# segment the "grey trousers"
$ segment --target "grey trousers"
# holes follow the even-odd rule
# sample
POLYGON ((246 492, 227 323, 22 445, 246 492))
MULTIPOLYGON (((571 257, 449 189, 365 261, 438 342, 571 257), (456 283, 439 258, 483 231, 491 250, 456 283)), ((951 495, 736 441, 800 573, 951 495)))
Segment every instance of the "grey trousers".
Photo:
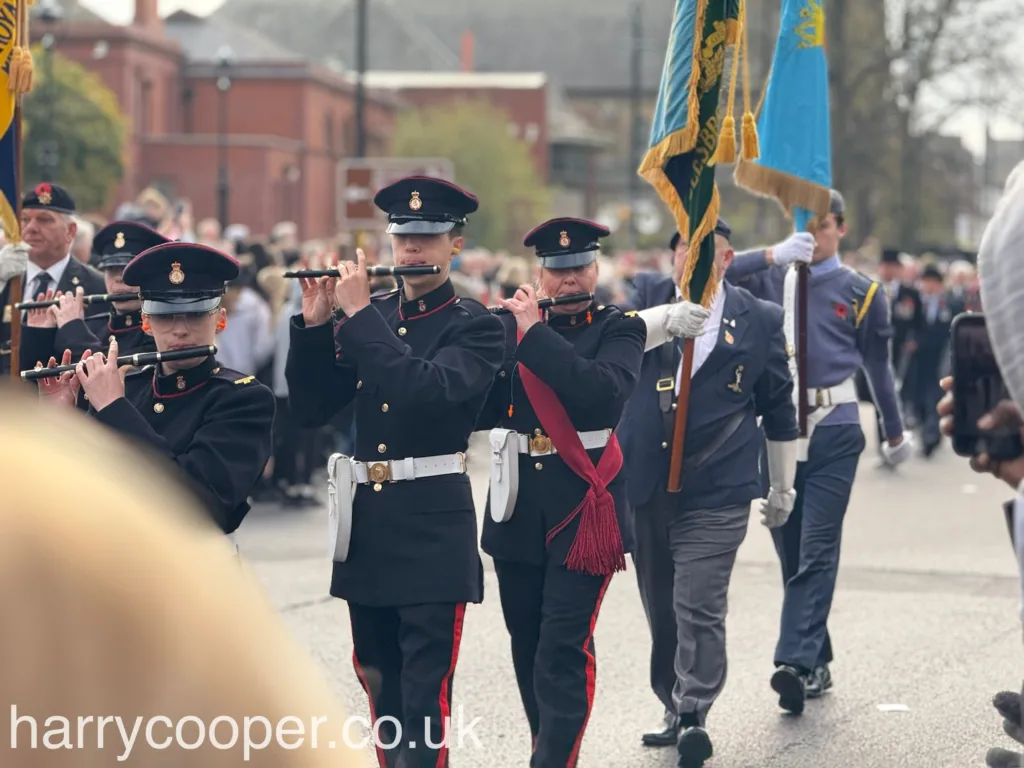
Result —
POLYGON ((737 552, 745 537, 750 513, 749 505, 710 510, 678 511, 679 496, 659 489, 648 503, 635 509, 636 550, 633 557, 642 601, 652 636, 650 676, 652 689, 666 709, 667 721, 677 716, 694 717, 702 727, 708 712, 725 685, 727 669, 725 625, 728 589, 737 552))

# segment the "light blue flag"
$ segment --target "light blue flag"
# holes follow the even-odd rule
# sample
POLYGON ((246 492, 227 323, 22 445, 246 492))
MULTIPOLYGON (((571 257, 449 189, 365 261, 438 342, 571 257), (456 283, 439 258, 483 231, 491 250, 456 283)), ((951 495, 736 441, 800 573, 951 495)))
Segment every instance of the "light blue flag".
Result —
POLYGON ((761 157, 755 161, 742 161, 737 165, 735 177, 737 183, 750 191, 777 199, 794 223, 797 231, 806 231, 812 219, 829 213, 831 178, 831 142, 824 0, 782 0, 780 31, 758 124, 761 157))

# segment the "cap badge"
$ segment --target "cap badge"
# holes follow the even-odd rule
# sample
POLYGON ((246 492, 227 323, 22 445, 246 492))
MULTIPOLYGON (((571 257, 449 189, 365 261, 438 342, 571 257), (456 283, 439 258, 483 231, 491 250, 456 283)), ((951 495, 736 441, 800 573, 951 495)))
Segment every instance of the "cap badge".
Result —
POLYGON ((176 381, 176 386, 179 391, 186 389, 186 383, 183 375, 178 375, 176 381))
POLYGON ((123 248, 125 245, 125 237, 123 232, 118 232, 115 239, 114 244, 115 248, 123 248))
POLYGON ((185 273, 181 270, 181 266, 179 262, 173 262, 171 266, 171 271, 168 278, 171 283, 175 285, 179 285, 183 283, 185 279, 185 273))
POLYGON ((409 202, 409 208, 414 211, 417 211, 421 209, 423 204, 418 191, 413 191, 411 194, 411 198, 409 202))
POLYGON ((71 281, 72 285, 77 286, 79 285, 80 281, 78 277, 76 276, 77 277, 73 277, 71 281))
POLYGON ((564 248, 568 248, 572 242, 568 236, 567 230, 560 233, 559 245, 564 248))
POLYGON ((52 201, 52 189, 50 185, 45 183, 37 186, 35 191, 40 203, 43 205, 50 205, 52 201))

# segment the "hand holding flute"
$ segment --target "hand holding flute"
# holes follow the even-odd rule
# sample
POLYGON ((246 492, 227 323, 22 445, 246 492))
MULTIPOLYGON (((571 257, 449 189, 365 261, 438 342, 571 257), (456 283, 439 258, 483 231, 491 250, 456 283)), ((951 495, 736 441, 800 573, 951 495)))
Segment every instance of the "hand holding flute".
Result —
MULTIPOLYGON (((594 294, 590 293, 581 293, 552 298, 539 299, 537 302, 538 309, 548 308, 554 306, 588 303, 592 302, 594 298, 594 294)), ((508 302, 500 303, 505 300, 499 300, 500 306, 489 308, 491 313, 498 315, 508 314, 515 311, 509 307, 508 302)))
MULTIPOLYGON (((139 293, 119 293, 117 294, 104 294, 84 295, 80 297, 83 305, 87 306, 93 304, 130 302, 140 300, 139 293)), ((15 304, 15 309, 28 311, 44 309, 59 306, 62 296, 55 296, 51 288, 45 295, 39 294, 36 301, 22 302, 15 304)), ((62 294, 70 296, 73 294, 62 294)))
MULTIPOLYGON (((102 354, 96 356, 101 359, 107 359, 118 368, 140 367, 166 361, 204 358, 216 354, 217 350, 216 346, 194 346, 164 351, 150 352, 121 356, 116 356, 117 344, 115 338, 106 356, 102 354), (111 356, 110 351, 116 353, 111 356)), ((41 381, 60 377, 66 374, 74 374, 79 370, 79 366, 93 356, 90 350, 85 353, 80 363, 71 364, 70 359, 71 355, 70 350, 66 350, 63 357, 65 361, 57 367, 55 359, 51 358, 48 367, 41 367, 21 372, 21 379, 29 381, 41 381)))
MULTIPOLYGON (((347 316, 351 317, 370 304, 369 276, 370 272, 365 263, 365 255, 362 249, 357 249, 357 263, 341 262, 333 272, 338 276, 301 277, 303 319, 306 327, 312 327, 331 322, 335 306, 347 316)), ((436 270, 436 266, 429 269, 436 270)))

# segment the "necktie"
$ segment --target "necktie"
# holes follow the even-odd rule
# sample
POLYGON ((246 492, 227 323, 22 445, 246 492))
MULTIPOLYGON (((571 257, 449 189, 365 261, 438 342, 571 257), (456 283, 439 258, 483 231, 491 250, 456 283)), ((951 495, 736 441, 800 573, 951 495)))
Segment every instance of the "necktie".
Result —
POLYGON ((35 287, 32 294, 29 298, 29 300, 35 300, 38 295, 41 294, 45 295, 52 282, 51 276, 46 271, 42 271, 35 279, 35 287))

